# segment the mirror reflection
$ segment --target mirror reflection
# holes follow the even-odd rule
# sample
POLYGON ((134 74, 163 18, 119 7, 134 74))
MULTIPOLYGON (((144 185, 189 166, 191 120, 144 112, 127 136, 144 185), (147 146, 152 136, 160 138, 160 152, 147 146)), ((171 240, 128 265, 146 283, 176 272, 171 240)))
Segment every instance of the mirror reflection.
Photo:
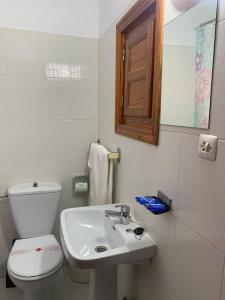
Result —
POLYGON ((161 124, 200 128, 208 129, 209 125, 210 102, 211 98, 215 38, 216 24, 217 0, 205 0, 197 4, 167 24, 165 25, 164 34, 163 57, 162 95, 161 106, 161 124))

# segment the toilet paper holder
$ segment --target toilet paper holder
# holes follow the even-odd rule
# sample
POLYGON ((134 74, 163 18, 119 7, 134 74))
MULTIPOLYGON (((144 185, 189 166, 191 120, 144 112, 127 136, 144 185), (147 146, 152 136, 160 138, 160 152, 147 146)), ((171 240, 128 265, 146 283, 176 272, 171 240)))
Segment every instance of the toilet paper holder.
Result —
POLYGON ((89 177, 87 176, 74 176, 72 179, 72 184, 73 190, 75 193, 79 193, 88 192, 89 190, 89 177))

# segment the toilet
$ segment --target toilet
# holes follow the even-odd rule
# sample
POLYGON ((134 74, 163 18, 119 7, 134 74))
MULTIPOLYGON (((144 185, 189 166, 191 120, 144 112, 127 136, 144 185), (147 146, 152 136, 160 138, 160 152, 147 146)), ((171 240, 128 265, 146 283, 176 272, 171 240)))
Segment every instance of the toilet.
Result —
POLYGON ((61 247, 52 233, 58 210, 61 188, 60 183, 50 182, 35 182, 16 185, 11 187, 8 191, 9 201, 14 221, 19 237, 14 243, 9 256, 7 265, 8 273, 11 279, 16 286, 24 291, 24 300, 43 300, 48 299, 48 286, 56 277, 60 271, 63 263, 63 253, 61 247))

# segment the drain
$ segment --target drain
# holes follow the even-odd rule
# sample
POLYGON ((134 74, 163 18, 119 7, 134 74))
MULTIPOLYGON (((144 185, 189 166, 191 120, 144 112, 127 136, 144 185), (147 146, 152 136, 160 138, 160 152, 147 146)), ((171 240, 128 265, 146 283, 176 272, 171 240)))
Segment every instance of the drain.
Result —
POLYGON ((95 250, 97 253, 101 253, 106 251, 109 249, 107 247, 103 246, 97 246, 95 249, 95 250))

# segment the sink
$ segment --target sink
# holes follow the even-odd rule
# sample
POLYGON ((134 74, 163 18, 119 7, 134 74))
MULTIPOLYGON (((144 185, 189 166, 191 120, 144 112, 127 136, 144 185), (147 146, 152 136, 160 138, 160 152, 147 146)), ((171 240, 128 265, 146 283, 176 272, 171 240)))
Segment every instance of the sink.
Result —
POLYGON ((106 216, 104 210, 117 210, 114 205, 109 205, 105 205, 67 209, 61 212, 60 232, 63 249, 66 257, 72 267, 83 269, 92 269, 90 287, 89 300, 98 300, 105 299, 105 293, 112 296, 107 297, 108 300, 117 300, 117 264, 123 264, 136 263, 143 260, 148 259, 154 256, 156 251, 156 245, 147 232, 140 237, 134 235, 133 230, 139 225, 133 221, 126 225, 121 224, 119 218, 106 216))

